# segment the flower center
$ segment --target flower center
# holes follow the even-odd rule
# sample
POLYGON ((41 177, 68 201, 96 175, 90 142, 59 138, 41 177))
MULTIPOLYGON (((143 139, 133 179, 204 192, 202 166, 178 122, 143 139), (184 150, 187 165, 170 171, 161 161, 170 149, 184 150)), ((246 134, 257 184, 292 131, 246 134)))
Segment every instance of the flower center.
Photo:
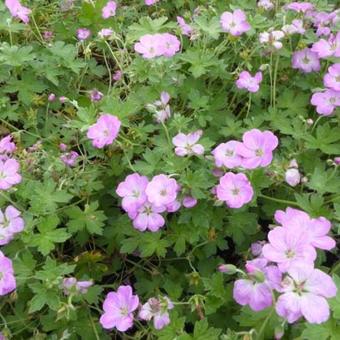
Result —
POLYGON ((144 213, 148 215, 152 214, 152 208, 149 206, 147 206, 146 208, 145 206, 144 213))
POLYGON ((307 64, 311 61, 305 56, 302 60, 302 62, 305 64, 307 64))
POLYGON ((233 190, 232 188, 232 193, 235 197, 236 196, 239 194, 240 190, 238 188, 234 188, 233 190))
POLYGON ((234 154, 233 150, 227 149, 225 153, 226 156, 228 157, 232 157, 234 154))
POLYGON ((126 307, 122 307, 121 309, 120 307, 120 312, 122 316, 128 316, 129 312, 128 313, 128 308, 126 307))
POLYGON ((262 149, 257 149, 255 152, 256 156, 260 157, 263 156, 264 153, 262 149))
POLYGON ((338 82, 340 82, 340 75, 336 77, 335 76, 335 81, 338 82))
POLYGON ((138 190, 134 190, 132 191, 132 195, 134 198, 138 198, 140 196, 140 192, 138 190))
POLYGON ((167 193, 166 189, 162 189, 160 192, 160 195, 164 197, 165 195, 166 197, 167 193))
POLYGON ((295 283, 295 292, 300 295, 304 292, 305 292, 304 286, 305 282, 301 282, 303 283, 295 283))
MULTIPOLYGON (((336 102, 336 98, 335 97, 331 97, 330 96, 329 101, 331 104, 335 104, 336 102)), ((1 175, 0 173, 0 177, 1 179, 1 175)))
POLYGON ((295 256, 295 252, 294 251, 290 249, 291 250, 287 250, 285 253, 288 259, 289 258, 290 259, 294 257, 295 256))

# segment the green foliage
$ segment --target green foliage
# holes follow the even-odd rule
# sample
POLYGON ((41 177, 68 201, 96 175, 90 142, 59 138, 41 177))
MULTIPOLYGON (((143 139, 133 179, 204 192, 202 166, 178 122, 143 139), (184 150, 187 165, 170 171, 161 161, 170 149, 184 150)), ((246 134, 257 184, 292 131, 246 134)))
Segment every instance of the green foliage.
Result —
MULTIPOLYGON (((245 270, 245 262, 254 259, 251 249, 252 242, 267 241, 267 233, 278 223, 274 218, 275 212, 290 207, 306 211, 312 218, 325 217, 333 224, 329 233, 337 242, 340 229, 340 167, 335 158, 340 156, 339 107, 329 116, 318 115, 311 101, 312 94, 324 90, 323 77, 329 66, 340 61, 334 56, 320 59, 320 72, 304 73, 292 68, 292 53, 312 46, 319 38, 309 17, 283 8, 289 1, 273 1, 274 9, 267 11, 260 9, 256 0, 161 0, 147 7, 144 0, 117 1, 116 15, 103 19, 102 10, 108 1, 22 0, 22 5, 30 8, 29 22, 25 24, 17 17, 12 17, 3 0, 0 4, 0 140, 10 134, 16 146, 16 151, 6 153, 0 143, 0 183, 4 175, 1 165, 6 157, 15 158, 20 164, 21 182, 6 190, 0 189, 0 242, 5 239, 5 228, 9 225, 5 210, 10 204, 20 212, 25 225, 23 230, 1 245, 1 252, 12 261, 17 289, 3 295, 3 273, 0 267, 0 332, 8 339, 67 339, 254 340, 273 339, 278 329, 284 332, 284 339, 307 340, 340 340, 340 267, 338 246, 329 252, 320 249, 314 265, 332 276, 338 290, 337 295, 329 299, 330 319, 322 324, 309 324, 303 317, 291 325, 277 315, 274 305, 258 312, 236 303, 233 296, 234 282, 239 279, 259 280, 245 270), (128 215, 115 189, 129 175, 136 172, 151 179, 156 175, 165 174, 176 180, 180 187, 176 196, 181 207, 174 212, 162 211, 165 223, 158 231, 139 231, 131 224, 136 214, 142 214, 142 208, 128 215), (100 323, 105 297, 122 285, 131 285, 142 306, 152 297, 169 297, 175 307, 168 310, 171 322, 161 330, 156 329, 153 320, 143 321, 136 317, 140 309, 134 310, 134 326, 125 333, 115 329, 105 330, 100 323), (252 169, 217 167, 212 151, 220 144, 233 140, 241 141, 244 132, 255 129, 272 131, 280 140, 269 166, 252 169), (217 199, 215 189, 221 175, 227 172, 244 173, 250 181, 254 194, 251 201, 237 210, 217 199), (180 50, 172 57, 142 58, 134 46, 144 34, 172 33, 180 40, 180 50), (112 143, 102 148, 95 148, 87 136, 88 129, 104 113, 114 115, 122 122, 119 133, 112 143), (281 49, 277 50, 259 42, 259 33, 282 29, 283 25, 302 18, 306 33, 283 36, 281 49), (187 134, 202 129, 200 141, 205 154, 180 157, 175 153, 173 139, 179 133, 187 134), (221 29, 221 13, 243 9, 252 29, 239 36, 234 36, 221 29), (242 71, 248 71, 253 75, 260 70, 263 76, 259 91, 252 93, 238 88, 235 83, 242 71), (285 179, 286 172, 295 158, 302 180, 295 186, 290 186, 285 179), (64 279, 92 282, 90 289, 65 288, 64 279), (155 119, 155 112, 169 104, 170 116, 162 124, 155 119), (185 36, 176 20, 180 15, 192 29, 191 37, 185 36), (78 28, 90 29, 90 37, 82 41, 77 38, 78 28), (228 275, 217 270, 220 264, 231 264, 235 269, 228 275), (79 156, 74 164, 64 164, 69 152, 76 152, 79 156), (93 89, 101 92, 104 97, 97 101, 90 100, 93 89), (185 206, 184 197, 194 198, 198 203, 192 207, 185 206), (161 92, 167 92, 170 97, 168 104, 160 103, 161 92), (112 34, 104 39, 97 33, 110 27, 112 34)), ((311 0, 317 11, 328 12, 336 9, 336 1, 311 0)), ((336 34, 340 28, 334 13, 334 23, 322 23, 336 34)), ((281 293, 274 291, 275 302, 281 293)))

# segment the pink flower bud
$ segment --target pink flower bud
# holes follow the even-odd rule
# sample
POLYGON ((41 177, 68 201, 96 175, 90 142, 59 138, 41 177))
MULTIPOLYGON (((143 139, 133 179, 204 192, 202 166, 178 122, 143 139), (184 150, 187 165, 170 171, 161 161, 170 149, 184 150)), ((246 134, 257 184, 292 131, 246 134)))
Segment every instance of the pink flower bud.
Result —
POLYGON ((218 271, 231 275, 236 273, 237 269, 237 267, 231 264, 222 264, 218 266, 218 271))
POLYGON ((196 198, 190 196, 186 196, 186 198, 185 196, 182 203, 185 208, 190 208, 194 207, 197 203, 197 199, 194 199, 196 198))
POLYGON ((50 102, 51 102, 55 101, 56 97, 57 96, 53 93, 51 93, 50 95, 49 93, 48 100, 50 102))
POLYGON ((289 168, 298 168, 298 164, 296 160, 297 159, 292 159, 294 160, 291 160, 289 164, 289 168))
POLYGON ((301 177, 300 173, 299 173, 298 169, 294 168, 290 168, 292 169, 288 169, 285 174, 285 180, 287 184, 293 187, 294 187, 300 183, 301 177))

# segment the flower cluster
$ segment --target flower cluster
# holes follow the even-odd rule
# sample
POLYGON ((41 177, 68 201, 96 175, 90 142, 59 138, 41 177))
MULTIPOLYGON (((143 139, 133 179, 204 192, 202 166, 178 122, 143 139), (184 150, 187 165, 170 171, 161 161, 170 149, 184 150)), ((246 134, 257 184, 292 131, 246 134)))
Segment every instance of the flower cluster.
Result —
POLYGON ((118 287, 117 291, 108 293, 104 302, 103 305, 104 314, 100 317, 100 322, 103 328, 107 329, 111 329, 115 328, 123 333, 132 327, 135 317, 134 312, 139 308, 138 318, 149 322, 152 318, 155 329, 161 329, 170 323, 170 320, 168 311, 174 307, 173 304, 168 297, 150 298, 144 305, 140 306, 139 301, 140 301, 138 296, 133 294, 132 286, 127 285, 118 287))
POLYGON ((161 33, 163 34, 157 33, 159 34, 147 34, 141 37, 139 40, 134 46, 135 51, 142 55, 143 58, 148 59, 154 59, 152 58, 163 56, 168 58, 173 56, 180 50, 181 44, 177 37, 169 33, 161 33))
POLYGON ((273 156, 273 150, 275 150, 278 145, 278 139, 271 131, 261 131, 257 129, 252 129, 252 130, 245 132, 242 138, 242 142, 240 142, 233 140, 218 145, 212 152, 217 167, 225 167, 231 169, 239 167, 246 169, 254 169, 258 167, 266 167, 271 163, 273 156))
POLYGON ((280 294, 275 304, 277 314, 284 318, 290 323, 294 322, 303 316, 309 323, 323 323, 329 318, 329 308, 326 298, 334 297, 337 290, 332 278, 320 270, 314 268, 314 262, 317 256, 316 249, 331 250, 336 246, 335 241, 328 234, 331 228, 331 222, 324 217, 312 218, 303 211, 287 207, 286 211, 277 210, 275 214, 275 219, 278 224, 268 235, 268 243, 255 245, 251 248, 254 255, 259 257, 253 260, 247 261, 245 278, 235 281, 233 297, 240 305, 248 305, 255 311, 261 310, 273 304, 274 290, 280 294))
POLYGON ((123 198, 122 203, 123 209, 127 212, 130 219, 133 220, 133 227, 141 231, 149 230, 155 232, 165 225, 165 220, 161 213, 168 212, 174 212, 178 210, 181 204, 177 199, 177 195, 180 189, 180 187, 175 179, 163 174, 154 176, 150 182, 147 177, 134 173, 126 177, 125 181, 119 184, 116 190, 117 195, 123 198))

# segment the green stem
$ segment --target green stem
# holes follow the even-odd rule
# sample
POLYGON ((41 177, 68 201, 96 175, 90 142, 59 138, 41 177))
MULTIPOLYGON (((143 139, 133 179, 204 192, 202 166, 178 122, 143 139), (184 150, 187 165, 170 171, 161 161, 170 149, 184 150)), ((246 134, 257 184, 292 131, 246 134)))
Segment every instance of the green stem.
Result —
POLYGON ((262 198, 276 202, 284 204, 291 205, 299 207, 299 204, 297 202, 285 200, 279 199, 272 197, 261 194, 259 194, 258 197, 262 198))
POLYGON ((167 128, 165 124, 163 123, 165 122, 161 122, 162 125, 164 129, 168 143, 171 148, 172 146, 172 145, 169 133, 167 128))
POLYGON ((262 339, 262 334, 264 333, 266 325, 268 324, 269 320, 271 317, 274 311, 274 308, 272 308, 270 312, 267 316, 262 325, 261 326, 261 327, 258 333, 257 332, 257 336, 256 339, 258 340, 262 339))
POLYGON ((279 64, 279 60, 280 56, 278 55, 276 59, 274 71, 273 88, 273 104, 274 112, 276 109, 276 89, 277 77, 277 73, 279 64))

